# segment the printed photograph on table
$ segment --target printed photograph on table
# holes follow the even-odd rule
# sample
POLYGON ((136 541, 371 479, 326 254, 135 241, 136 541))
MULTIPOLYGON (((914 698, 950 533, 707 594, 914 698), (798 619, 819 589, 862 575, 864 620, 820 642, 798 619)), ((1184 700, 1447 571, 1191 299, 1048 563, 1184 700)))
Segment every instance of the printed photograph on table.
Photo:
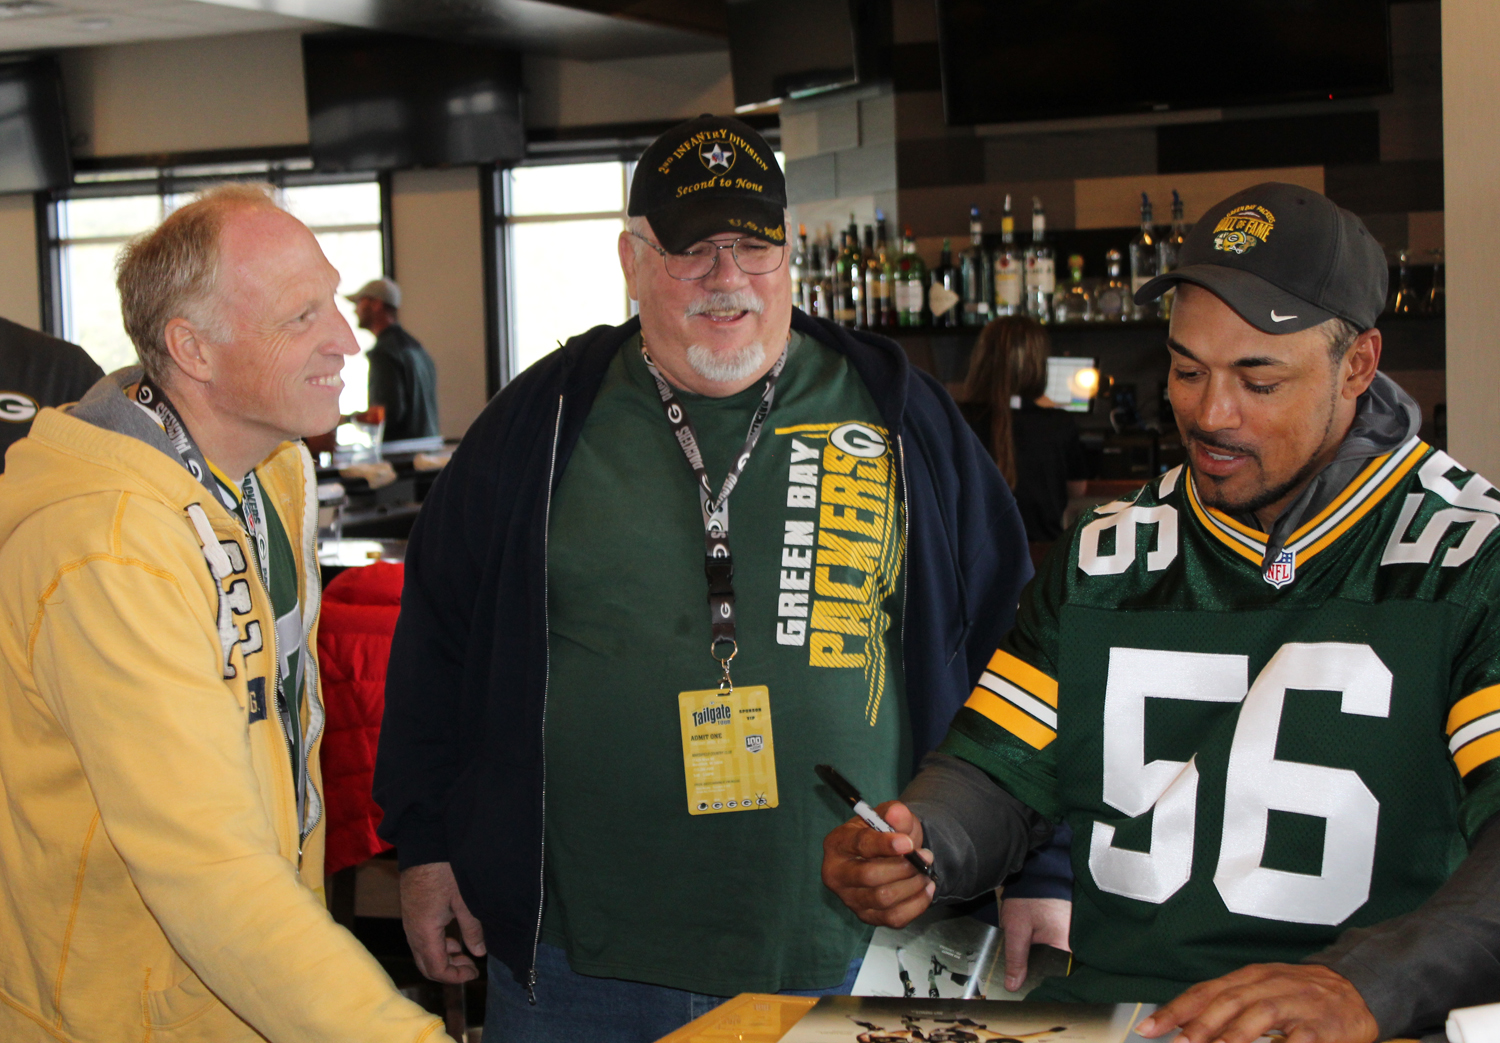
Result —
POLYGON ((782 1039, 782 1043, 995 1043, 1002 1040, 1014 1043, 1124 1043, 1144 1040, 1133 1029, 1156 1008, 1150 1004, 1023 1004, 978 1000, 942 999, 919 1001, 880 997, 824 996, 782 1039))
POLYGON ((1031 946, 1027 978, 1016 992, 1004 989, 1003 932, 994 925, 940 906, 932 908, 902 929, 876 927, 851 993, 856 996, 881 997, 1021 1000, 1046 977, 1066 975, 1070 970, 1071 954, 1044 944, 1031 946))

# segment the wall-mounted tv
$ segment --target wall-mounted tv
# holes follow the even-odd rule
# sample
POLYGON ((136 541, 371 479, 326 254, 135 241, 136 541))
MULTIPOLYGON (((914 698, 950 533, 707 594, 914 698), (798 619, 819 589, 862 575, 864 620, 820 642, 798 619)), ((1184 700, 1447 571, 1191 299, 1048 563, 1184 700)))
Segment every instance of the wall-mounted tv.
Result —
POLYGON ((871 81, 883 76, 891 37, 891 0, 727 0, 727 17, 731 70, 737 111, 746 111, 770 104, 871 81))
POLYGON ((61 76, 57 62, 48 56, 0 62, 0 193, 26 192, 63 187, 72 182, 72 168, 61 76))
POLYGON ((1333 98, 1389 92, 1392 88, 1389 12, 1386 0, 1159 0, 1147 4, 1109 0, 937 0, 944 102, 948 124, 958 125, 1333 98))
POLYGON ((513 161, 523 158, 525 142, 520 103, 521 65, 519 54, 486 46, 376 33, 339 32, 304 36, 303 51, 311 151, 315 167, 324 171, 360 171, 513 161))

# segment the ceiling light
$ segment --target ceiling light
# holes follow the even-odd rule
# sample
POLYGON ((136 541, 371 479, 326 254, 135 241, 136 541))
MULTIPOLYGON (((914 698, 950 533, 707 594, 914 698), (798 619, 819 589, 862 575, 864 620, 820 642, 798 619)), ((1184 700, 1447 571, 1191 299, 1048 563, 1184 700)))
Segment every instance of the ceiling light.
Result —
POLYGON ((86 31, 95 32, 109 29, 113 24, 112 18, 104 16, 88 16, 79 18, 74 22, 79 28, 86 31))

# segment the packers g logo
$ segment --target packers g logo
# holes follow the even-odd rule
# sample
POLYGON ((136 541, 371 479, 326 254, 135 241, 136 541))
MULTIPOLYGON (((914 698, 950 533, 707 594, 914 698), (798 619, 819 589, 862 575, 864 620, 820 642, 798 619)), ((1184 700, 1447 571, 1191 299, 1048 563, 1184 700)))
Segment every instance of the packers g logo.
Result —
POLYGON ((851 456, 866 459, 876 459, 886 454, 888 446, 886 439, 880 432, 866 425, 857 423, 847 423, 836 428, 830 433, 829 440, 837 449, 851 456))
POLYGON ((718 174, 727 173, 733 166, 737 157, 734 147, 726 141, 720 140, 713 140, 703 144, 700 148, 699 155, 700 160, 711 173, 718 174))
POLYGON ((0 391, 0 422, 23 423, 33 420, 40 408, 39 404, 28 395, 18 392, 0 391))
POLYGON ((1259 244, 1266 241, 1274 227, 1275 217, 1270 211, 1258 205, 1247 205, 1232 210, 1222 218, 1216 226, 1213 241, 1215 250, 1242 255, 1259 244))

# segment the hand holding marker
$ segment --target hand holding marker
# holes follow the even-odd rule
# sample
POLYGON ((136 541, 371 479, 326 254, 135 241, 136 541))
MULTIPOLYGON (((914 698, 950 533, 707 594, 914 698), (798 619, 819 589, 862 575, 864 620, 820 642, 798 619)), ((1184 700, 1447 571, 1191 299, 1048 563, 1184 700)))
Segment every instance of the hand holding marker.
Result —
MULTIPOLYGON (((822 764, 815 766, 815 772, 835 793, 849 804, 857 816, 873 829, 885 833, 895 833, 895 829, 867 803, 853 786, 830 765, 822 764)), ((905 859, 936 884, 937 878, 934 869, 914 850, 905 854, 905 859)))

